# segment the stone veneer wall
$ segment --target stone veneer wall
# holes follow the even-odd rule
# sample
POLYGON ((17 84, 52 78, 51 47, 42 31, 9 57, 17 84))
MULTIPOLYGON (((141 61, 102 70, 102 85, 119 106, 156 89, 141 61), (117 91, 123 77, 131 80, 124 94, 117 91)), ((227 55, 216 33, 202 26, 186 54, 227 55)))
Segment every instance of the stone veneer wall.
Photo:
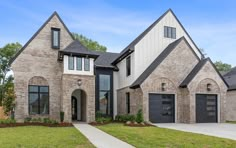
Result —
POLYGON ((16 118, 18 122, 23 122, 25 117, 29 116, 28 107, 28 88, 29 80, 33 77, 37 76, 42 77, 48 82, 49 88, 49 101, 50 105, 49 109, 49 117, 55 119, 59 120, 60 106, 60 102, 61 94, 60 96, 61 88, 61 81, 63 69, 62 63, 57 62, 58 50, 52 49, 51 46, 51 27, 61 28, 60 36, 61 34, 60 41, 60 49, 63 49, 70 44, 73 40, 70 35, 66 30, 56 15, 55 15, 38 34, 28 45, 14 61, 11 66, 14 73, 14 82, 16 98, 15 118, 16 118))
POLYGON ((202 68, 190 83, 188 86, 188 87, 190 94, 190 123, 195 123, 196 121, 196 94, 217 94, 218 104, 218 114, 219 112, 218 120, 220 117, 220 121, 217 122, 225 122, 226 106, 226 96, 227 88, 225 84, 217 73, 214 68, 209 61, 208 61, 202 68), (207 91, 207 85, 208 83, 211 84, 211 91, 207 91))
POLYGON ((91 122, 95 120, 95 76, 76 75, 70 74, 63 74, 62 79, 62 90, 61 94, 62 98, 62 109, 65 113, 65 122, 71 122, 72 117, 71 116, 71 98, 72 94, 75 90, 79 89, 84 91, 86 95, 86 122, 91 122), (82 86, 78 86, 78 82, 79 78, 82 82, 82 86))
POLYGON ((185 113, 189 110, 188 101, 188 92, 185 90, 178 88, 181 83, 187 76, 192 70, 198 62, 199 61, 197 57, 195 55, 184 40, 182 40, 164 60, 149 76, 141 85, 141 88, 143 92, 143 104, 144 116, 145 120, 149 120, 149 93, 155 93, 164 94, 166 93, 171 94, 175 94, 175 121, 178 122, 188 122, 190 117, 188 113, 185 113), (161 90, 161 83, 166 83, 166 90, 164 91, 161 90), (187 111, 185 110, 183 109, 187 109, 187 111), (184 94, 181 93, 184 92, 184 94))
POLYGON ((117 102, 117 106, 118 114, 127 114, 126 109, 127 109, 126 102, 126 93, 129 92, 130 94, 130 114, 136 114, 139 108, 142 108, 143 104, 142 103, 142 90, 140 88, 133 90, 135 89, 131 89, 128 87, 125 88, 117 90, 117 98, 118 98, 117 102))
POLYGON ((234 91, 228 91, 227 94, 226 109, 226 120, 229 121, 236 121, 236 90, 232 90, 234 91))

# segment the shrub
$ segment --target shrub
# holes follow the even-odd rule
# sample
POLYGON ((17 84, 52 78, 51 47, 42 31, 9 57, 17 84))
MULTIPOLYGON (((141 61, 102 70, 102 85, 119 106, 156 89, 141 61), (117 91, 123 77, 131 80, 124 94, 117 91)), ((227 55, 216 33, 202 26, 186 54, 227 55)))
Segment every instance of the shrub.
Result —
POLYGON ((50 123, 50 119, 48 118, 43 118, 43 123, 50 123))
POLYGON ((131 122, 135 121, 135 115, 127 114, 125 115, 117 115, 115 118, 116 121, 124 122, 131 121, 133 121, 131 122))
POLYGON ((16 123, 16 120, 12 119, 8 118, 10 119, 2 119, 0 120, 0 124, 7 124, 16 123))
POLYGON ((100 118, 103 117, 103 113, 101 111, 97 111, 95 116, 96 118, 100 118))
POLYGON ((62 110, 60 113, 60 121, 63 122, 64 120, 64 112, 62 110))
POLYGON ((32 118, 31 117, 27 117, 24 119, 24 123, 26 123, 30 122, 32 118))
POLYGON ((143 114, 142 109, 139 109, 136 116, 136 122, 139 123, 143 122, 144 121, 143 116, 143 114))
POLYGON ((107 123, 112 121, 112 118, 110 117, 97 117, 96 120, 96 122, 101 123, 107 123))

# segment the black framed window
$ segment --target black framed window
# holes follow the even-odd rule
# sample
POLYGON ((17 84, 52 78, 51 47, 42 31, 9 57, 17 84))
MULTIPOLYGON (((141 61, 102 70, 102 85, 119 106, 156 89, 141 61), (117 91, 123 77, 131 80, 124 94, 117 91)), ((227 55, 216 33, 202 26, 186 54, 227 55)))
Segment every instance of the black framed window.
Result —
POLYGON ((110 75, 106 75, 100 74, 99 77, 99 111, 104 114, 106 115, 110 115, 111 111, 110 110, 110 106, 111 102, 110 104, 111 98, 110 94, 111 89, 110 82, 110 75))
POLYGON ((68 59, 68 69, 70 70, 74 70, 74 57, 73 56, 69 56, 68 59))
POLYGON ((131 74, 131 57, 130 56, 126 58, 126 76, 132 75, 131 74))
POLYGON ((51 29, 52 39, 52 48, 57 49, 61 48, 60 47, 60 29, 58 28, 53 28, 51 29))
POLYGON ((49 87, 47 86, 43 86, 29 85, 29 114, 49 114, 49 87))
POLYGON ((128 91, 126 94, 126 113, 129 114, 130 112, 130 93, 128 91))
POLYGON ((81 57, 77 57, 76 60, 76 69, 81 71, 82 69, 82 58, 81 57))
POLYGON ((90 59, 88 58, 84 58, 84 70, 86 71, 90 71, 90 59))
POLYGON ((176 28, 172 27, 164 26, 164 37, 169 38, 177 39, 176 38, 176 28))

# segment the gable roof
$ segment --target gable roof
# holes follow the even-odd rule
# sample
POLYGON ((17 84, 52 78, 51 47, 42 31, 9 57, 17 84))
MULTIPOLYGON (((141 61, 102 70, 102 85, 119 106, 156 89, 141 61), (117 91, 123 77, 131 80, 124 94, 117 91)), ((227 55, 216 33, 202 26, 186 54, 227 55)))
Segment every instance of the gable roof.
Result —
POLYGON ((81 41, 75 40, 73 42, 68 45, 65 49, 58 51, 60 52, 67 55, 74 55, 87 56, 91 57, 96 58, 100 55, 99 53, 88 49, 79 42, 81 41))
POLYGON ((228 91, 236 90, 236 67, 235 67, 230 70, 232 71, 230 71, 223 76, 226 82, 228 83, 229 87, 228 91))
POLYGON ((175 48, 182 40, 186 42, 186 43, 193 52, 198 59, 199 59, 199 58, 193 50, 191 46, 189 44, 185 38, 186 37, 182 37, 173 42, 169 44, 155 60, 150 64, 147 68, 134 82, 130 87, 130 88, 134 89, 139 87, 144 81, 156 68, 175 48))
POLYGON ((116 64, 126 57, 127 56, 134 51, 134 46, 149 32, 156 24, 160 22, 161 19, 165 17, 168 13, 168 12, 172 13, 175 18, 191 41, 197 49, 201 55, 201 57, 205 57, 204 56, 197 46, 188 33, 183 26, 174 13, 171 9, 168 9, 167 11, 152 24, 143 32, 134 40, 123 50, 121 52, 119 56, 114 60, 112 64, 116 64))
POLYGON ((10 59, 9 64, 11 65, 14 61, 20 54, 31 42, 40 32, 48 23, 54 16, 58 16, 57 17, 62 24, 63 26, 70 35, 73 40, 73 37, 71 33, 67 27, 64 23, 62 19, 60 17, 56 11, 55 11, 46 21, 38 30, 28 41, 14 56, 14 57, 10 59))
POLYGON ((193 69, 189 74, 183 81, 180 85, 179 87, 184 88, 186 88, 188 84, 192 81, 197 74, 207 62, 208 60, 210 63, 213 67, 217 73, 220 77, 227 87, 228 87, 228 84, 227 83, 219 72, 216 68, 215 66, 209 57, 208 58, 202 59, 193 69))

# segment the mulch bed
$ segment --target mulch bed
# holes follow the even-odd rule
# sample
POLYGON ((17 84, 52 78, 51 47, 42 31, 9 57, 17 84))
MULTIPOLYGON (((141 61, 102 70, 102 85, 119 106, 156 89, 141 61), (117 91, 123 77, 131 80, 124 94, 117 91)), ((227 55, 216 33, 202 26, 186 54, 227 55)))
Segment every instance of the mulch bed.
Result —
POLYGON ((89 124, 93 126, 100 126, 108 124, 113 122, 98 123, 99 122, 90 122, 89 124))
POLYGON ((71 127, 74 125, 71 123, 63 123, 55 124, 41 123, 10 123, 8 124, 0 124, 0 128, 14 127, 25 126, 39 126, 54 127, 71 127))
POLYGON ((136 124, 132 123, 128 124, 124 123, 124 126, 135 127, 153 127, 154 125, 146 123, 144 124, 136 124))

